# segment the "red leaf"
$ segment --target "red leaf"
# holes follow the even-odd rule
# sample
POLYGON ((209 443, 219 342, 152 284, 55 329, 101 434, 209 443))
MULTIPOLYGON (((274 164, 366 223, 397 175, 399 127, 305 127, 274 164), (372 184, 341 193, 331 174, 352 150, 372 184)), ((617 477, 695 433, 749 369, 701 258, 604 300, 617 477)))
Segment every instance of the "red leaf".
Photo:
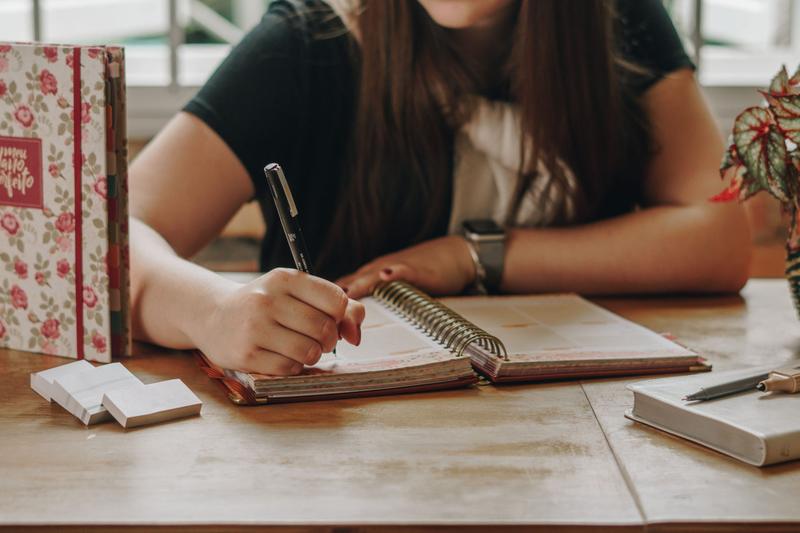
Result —
POLYGON ((739 196, 741 182, 733 182, 729 186, 719 193, 709 198, 709 201, 719 203, 727 202, 738 198, 739 196))

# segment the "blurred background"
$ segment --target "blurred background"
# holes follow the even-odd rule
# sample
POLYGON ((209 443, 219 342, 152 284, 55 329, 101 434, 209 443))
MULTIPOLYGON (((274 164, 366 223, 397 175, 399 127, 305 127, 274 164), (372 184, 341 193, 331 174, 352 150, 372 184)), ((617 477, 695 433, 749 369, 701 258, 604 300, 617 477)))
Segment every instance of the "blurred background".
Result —
MULTIPOLYGON (((4 40, 63 42, 77 44, 114 43, 126 46, 130 148, 132 158, 144 146, 209 76, 235 43, 260 19, 270 0, 1 0, 0 5, 0 34, 4 40)), ((736 115, 746 106, 759 104, 757 89, 766 85, 783 63, 792 73, 800 61, 800 0, 663 0, 699 69, 698 76, 722 132, 727 136, 736 115)), ((265 228, 255 205, 247 205, 231 222, 221 238, 196 258, 199 262, 220 270, 256 270, 256 245, 265 228)), ((747 204, 756 248, 752 276, 782 276, 784 226, 778 206, 764 193, 747 204)))

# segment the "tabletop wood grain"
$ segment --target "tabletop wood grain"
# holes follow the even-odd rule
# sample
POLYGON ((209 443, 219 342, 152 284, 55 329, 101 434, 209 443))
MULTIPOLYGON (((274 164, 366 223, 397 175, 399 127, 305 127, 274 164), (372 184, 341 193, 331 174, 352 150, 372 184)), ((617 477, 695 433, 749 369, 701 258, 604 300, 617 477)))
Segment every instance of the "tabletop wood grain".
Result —
MULTIPOLYGON (((583 382, 583 387, 601 424, 645 520, 653 531, 686 529, 697 532, 701 523, 716 531, 711 524, 740 524, 743 531, 752 531, 757 523, 770 523, 769 528, 800 531, 800 461, 761 468, 751 466, 722 454, 631 421, 619 415, 632 405, 632 395, 624 387, 636 379, 583 382)), ((684 299, 662 300, 604 300, 600 302, 608 308, 656 331, 671 332, 682 342, 704 355, 720 370, 746 365, 777 364, 800 357, 800 323, 793 310, 786 282, 782 280, 753 280, 742 292, 741 296, 708 300, 684 299)))
MULTIPOLYGON (((132 530, 171 526, 179 530, 245 529, 251 526, 371 530, 505 526, 546 530, 641 530, 645 527, 693 531, 705 526, 710 531, 800 528, 800 463, 757 469, 700 447, 629 422, 621 416, 632 401, 626 379, 503 386, 401 396, 242 408, 231 404, 188 355, 139 344, 136 356, 122 361, 146 383, 179 377, 204 401, 202 416, 128 431, 111 422, 87 429, 59 407, 47 403, 29 389, 29 374, 65 362, 58 358, 0 349, 0 528, 60 526, 73 528, 127 526, 132 530)), ((601 299, 599 303, 657 331, 670 331, 686 344, 703 352, 717 368, 784 360, 800 347, 800 324, 793 313, 784 281, 752 281, 740 297, 601 299)))

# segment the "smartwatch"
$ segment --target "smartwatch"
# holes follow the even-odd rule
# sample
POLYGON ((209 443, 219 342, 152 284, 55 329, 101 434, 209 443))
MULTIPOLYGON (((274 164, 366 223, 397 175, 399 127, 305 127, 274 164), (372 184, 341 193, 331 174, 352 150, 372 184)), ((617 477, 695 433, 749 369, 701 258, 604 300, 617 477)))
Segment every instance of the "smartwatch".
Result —
POLYGON ((477 274, 475 283, 489 292, 498 292, 503 273, 506 235, 504 229, 490 219, 480 219, 478 220, 467 220, 462 223, 463 234, 470 248, 470 252, 474 261, 477 274))

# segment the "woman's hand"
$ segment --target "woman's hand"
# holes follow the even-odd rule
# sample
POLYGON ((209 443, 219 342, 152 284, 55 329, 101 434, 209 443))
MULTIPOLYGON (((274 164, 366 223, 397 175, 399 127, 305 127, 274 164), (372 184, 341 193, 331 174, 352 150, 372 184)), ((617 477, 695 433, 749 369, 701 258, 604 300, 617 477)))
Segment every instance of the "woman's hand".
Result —
POLYGON ((474 265, 466 241, 460 236, 451 235, 424 242, 400 251, 380 257, 366 264, 354 273, 339 279, 336 283, 347 291, 348 296, 357 299, 371 294, 377 284, 383 281, 402 280, 407 281, 422 290, 432 294, 457 294, 474 281, 476 274, 474 265))
POLYGON ((364 305, 348 298, 341 288, 325 280, 292 269, 274 269, 251 282, 221 294, 215 303, 214 312, 205 320, 196 321, 198 327, 190 335, 198 347, 213 362, 221 367, 273 375, 292 375, 300 373, 304 365, 314 365, 323 354, 331 351, 340 337, 357 346, 361 339, 360 327, 365 315, 364 305))

